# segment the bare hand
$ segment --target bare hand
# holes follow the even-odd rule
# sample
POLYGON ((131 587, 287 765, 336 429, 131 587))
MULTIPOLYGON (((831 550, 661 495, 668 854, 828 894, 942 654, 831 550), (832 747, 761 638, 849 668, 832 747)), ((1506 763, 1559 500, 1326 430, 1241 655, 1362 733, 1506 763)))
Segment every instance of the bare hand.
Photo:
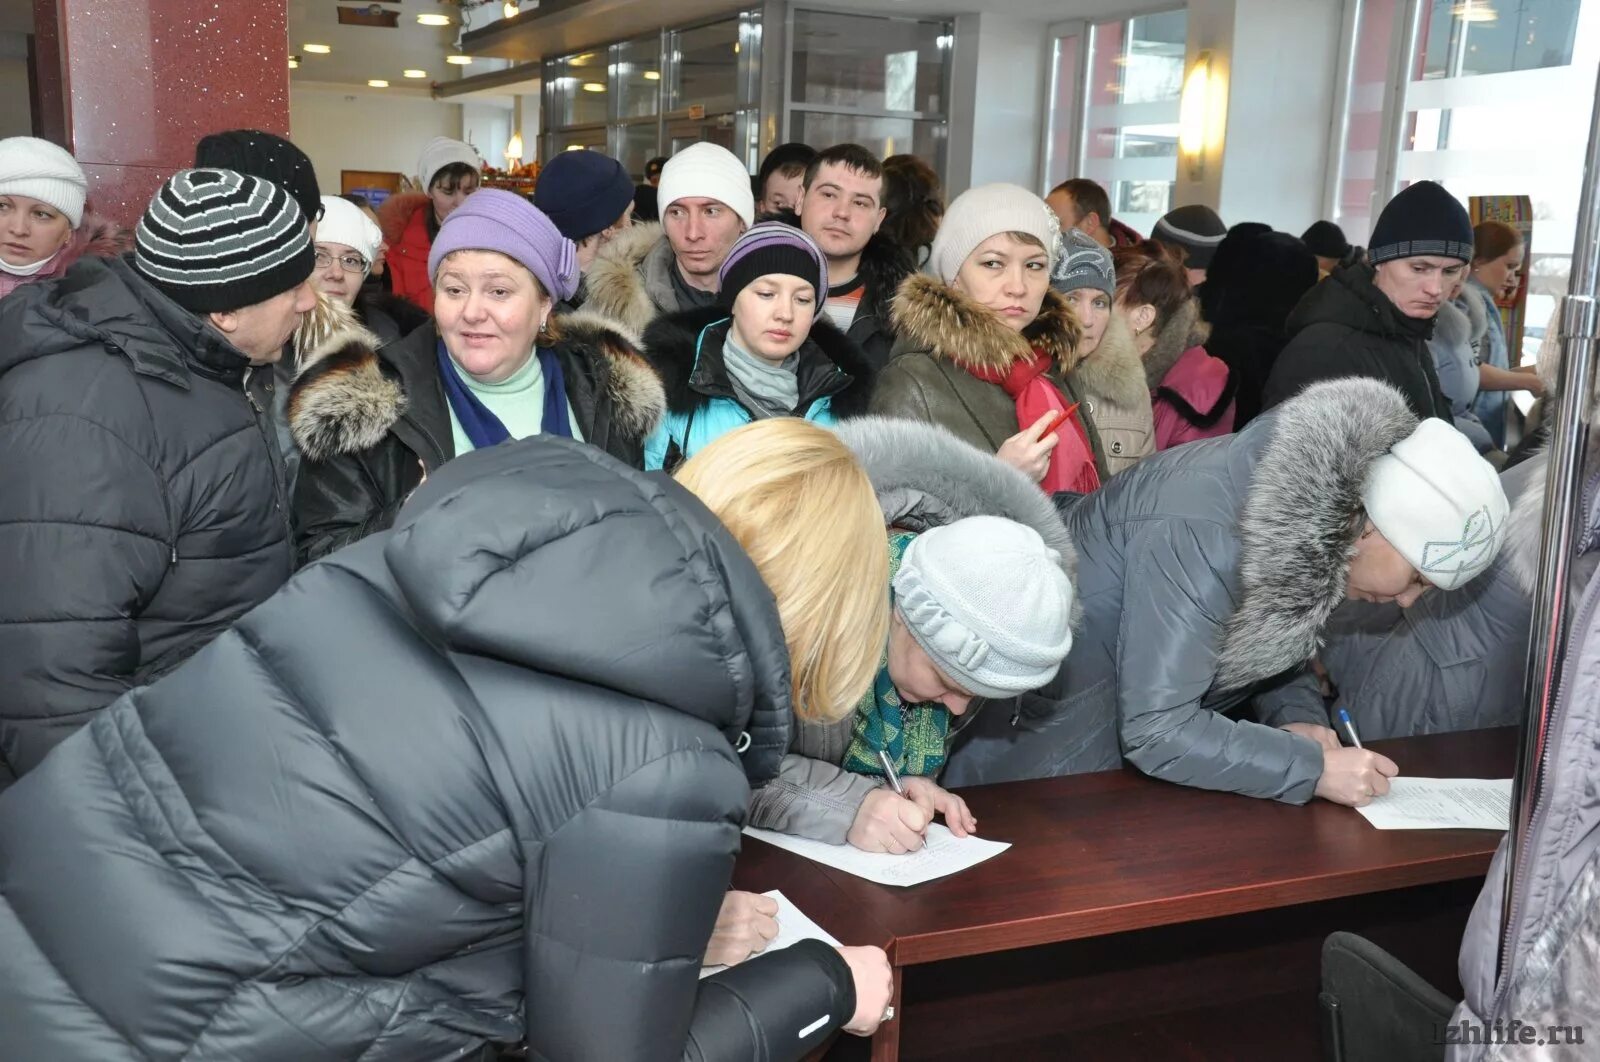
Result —
POLYGON ((1040 436, 1046 426, 1056 419, 1056 413, 1047 413, 1031 425, 1005 441, 996 454, 998 458, 1018 469, 1035 482, 1041 481, 1048 470, 1051 454, 1059 442, 1059 437, 1054 432, 1040 436))
POLYGON ((930 818, 935 814, 942 815, 949 830, 956 837, 964 837, 976 832, 976 820, 964 800, 925 777, 913 776, 902 780, 907 797, 929 814, 930 818))
POLYGON ((1338 750, 1342 748, 1340 740, 1336 732, 1331 728, 1315 724, 1298 722, 1281 725, 1280 729, 1308 738, 1327 751, 1338 750))
POLYGON ((763 950, 778 933, 776 901, 760 894, 730 890, 725 896, 704 959, 704 965, 734 965, 763 950))
POLYGON ((847 835, 848 842, 862 851, 901 854, 920 849, 925 841, 923 836, 931 819, 931 812, 909 799, 898 795, 888 788, 879 788, 869 794, 863 802, 847 835))
POLYGON ((1358 807, 1368 804, 1373 797, 1385 794, 1389 789, 1388 779, 1398 774, 1398 767, 1392 760, 1374 751, 1353 748, 1324 751, 1324 771, 1316 785, 1315 796, 1342 805, 1358 807))
POLYGON ((844 1027, 844 1031, 859 1036, 870 1036, 878 1029, 893 997, 893 974, 885 953, 882 949, 874 946, 850 947, 841 946, 837 949, 850 967, 856 995, 856 1010, 850 1021, 844 1027))

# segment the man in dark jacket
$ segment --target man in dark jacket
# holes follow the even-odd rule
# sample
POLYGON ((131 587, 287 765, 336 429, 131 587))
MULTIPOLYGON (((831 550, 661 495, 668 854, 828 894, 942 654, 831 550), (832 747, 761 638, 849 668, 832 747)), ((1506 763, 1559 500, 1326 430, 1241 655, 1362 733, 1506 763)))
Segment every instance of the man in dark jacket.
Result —
POLYGON ((465 454, 428 478, 397 526, 315 565, 165 680, 126 695, 0 800, 0 1056, 32 1062, 421 1060, 465 1058, 486 1042, 528 1042, 530 1057, 554 1060, 795 1060, 823 1045, 858 1009, 851 955, 811 940, 696 981, 739 846, 749 788, 774 774, 789 738, 793 708, 788 655, 775 601, 756 566, 707 507, 672 480, 631 471, 590 446, 545 436, 465 454))
POLYGON ((1263 408, 1271 408, 1316 381, 1351 376, 1365 376, 1385 381, 1399 390, 1417 415, 1452 421, 1450 404, 1440 387, 1427 343, 1432 334, 1433 321, 1455 279, 1466 269, 1473 252, 1473 230, 1466 210, 1441 185, 1422 180, 1407 187, 1385 206, 1374 229, 1367 263, 1341 266, 1308 292, 1287 320, 1290 339, 1276 360, 1262 395, 1263 408))
POLYGON ((0 785, 35 766, 54 745, 131 687, 154 681, 274 592, 294 570, 284 467, 273 439, 265 376, 314 298, 307 282, 314 256, 306 220, 291 196, 275 185, 229 171, 193 169, 165 182, 136 230, 136 250, 124 259, 84 259, 59 281, 22 288, 0 305, 0 536, 0 785))

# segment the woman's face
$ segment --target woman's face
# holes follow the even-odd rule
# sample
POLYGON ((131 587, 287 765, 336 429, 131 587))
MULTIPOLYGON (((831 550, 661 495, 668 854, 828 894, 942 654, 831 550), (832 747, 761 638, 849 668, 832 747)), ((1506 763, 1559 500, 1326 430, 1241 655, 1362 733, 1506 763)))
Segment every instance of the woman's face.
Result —
POLYGON ((1521 263, 1523 255, 1523 247, 1518 245, 1500 257, 1476 263, 1472 267, 1473 274, 1485 288, 1499 297, 1521 263))
POLYGON ((322 294, 348 306, 352 304, 366 276, 367 264, 362 255, 352 247, 334 242, 321 241, 314 244, 315 268, 311 278, 312 286, 322 294))
POLYGON ((463 251, 451 254, 441 264, 435 282, 434 314, 448 353, 463 370, 482 383, 502 383, 523 367, 532 355, 538 333, 553 305, 533 275, 521 264, 504 255, 489 251, 463 251))
POLYGON ((1349 599, 1378 603, 1393 602, 1403 608, 1412 606, 1430 586, 1416 569, 1369 521, 1357 544, 1356 554, 1350 565, 1346 593, 1349 599))
POLYGON ((1092 288, 1079 288, 1066 294, 1065 298, 1073 308, 1083 330, 1079 353, 1084 356, 1091 355, 1097 350, 1110 318, 1111 310, 1111 299, 1106 293, 1092 288))
POLYGON ((952 285, 995 313, 1008 328, 1019 333, 1038 317, 1049 282, 1049 255, 1043 247, 1030 241, 1019 241, 1008 233, 1001 233, 987 239, 970 254, 958 272, 952 285))
POLYGON ((808 336, 816 313, 816 297, 814 285, 791 274, 770 274, 759 277, 746 286, 735 299, 732 311, 732 331, 734 340, 745 350, 768 361, 780 362, 799 349, 808 336))
POLYGON ((28 266, 51 258, 71 240, 73 230, 70 219, 50 205, 29 197, 18 195, 2 195, 0 199, 0 259, 13 266, 28 266))
POLYGON ((479 181, 475 173, 457 179, 453 186, 445 179, 438 180, 429 188, 428 195, 433 208, 435 220, 441 223, 463 202, 465 198, 477 189, 479 181))

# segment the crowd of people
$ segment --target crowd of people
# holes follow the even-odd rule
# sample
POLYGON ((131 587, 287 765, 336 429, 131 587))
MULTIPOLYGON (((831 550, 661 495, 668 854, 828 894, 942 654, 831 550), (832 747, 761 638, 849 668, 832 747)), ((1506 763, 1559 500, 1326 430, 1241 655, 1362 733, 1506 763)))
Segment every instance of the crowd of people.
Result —
POLYGON ((1326 221, 1297 236, 1190 204, 1164 215, 1147 239, 1114 217, 1104 188, 1079 178, 1049 192, 989 183, 946 200, 931 166, 851 144, 777 147, 757 172, 711 142, 650 162, 640 186, 615 158, 579 150, 549 160, 531 197, 486 187, 472 147, 441 137, 421 149, 412 192, 369 204, 321 193, 310 158, 281 136, 241 129, 207 136, 127 233, 87 209, 88 179, 68 152, 33 137, 0 140, 0 777, 0 1027, 19 1058, 471 1057, 798 1059, 841 1029, 865 1036, 890 1019, 891 971, 881 949, 806 942, 769 954, 774 904, 728 888, 745 824, 886 854, 919 849, 936 817, 959 837, 980 829, 962 787, 1130 766, 1167 782, 1288 802, 1368 803, 1406 766, 1344 740, 1329 720, 1338 705, 1369 739, 1495 724, 1514 711, 1527 635, 1527 558, 1539 501, 1505 395, 1546 385, 1511 361, 1497 303, 1523 258, 1516 230, 1471 219, 1441 185, 1416 181, 1385 206, 1364 249, 1326 221))

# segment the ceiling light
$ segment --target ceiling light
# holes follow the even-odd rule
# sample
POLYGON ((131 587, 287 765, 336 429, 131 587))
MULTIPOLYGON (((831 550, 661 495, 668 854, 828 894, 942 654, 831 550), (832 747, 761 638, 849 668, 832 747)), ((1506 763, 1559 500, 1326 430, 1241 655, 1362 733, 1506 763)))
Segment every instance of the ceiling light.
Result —
POLYGON ((595 82, 587 82, 582 85, 583 90, 592 93, 602 93, 606 91, 606 87, 603 83, 595 82))
POLYGON ((471 56, 459 54, 453 54, 446 57, 446 62, 452 65, 464 66, 469 65, 474 61, 471 56))
POLYGON ((643 78, 647 80, 656 81, 660 80, 661 76, 660 71, 651 70, 643 71, 643 78))
POLYGON ((568 151, 578 151, 585 150, 585 145, 579 144, 573 144, 568 146, 563 150, 568 151))
POLYGON ((447 26, 451 24, 451 20, 449 16, 442 14, 433 14, 425 13, 416 15, 417 22, 422 25, 426 26, 437 27, 447 26))
POLYGON ((382 79, 370 79, 367 83, 368 87, 379 88, 385 88, 389 87, 389 81, 382 79))
POLYGON ((288 58, 288 65, 290 69, 298 69, 300 65, 300 59, 294 55, 288 58))
POLYGON ((1499 20, 1499 14, 1488 0, 1460 0, 1452 6, 1451 13, 1454 18, 1466 23, 1491 23, 1499 20))
POLYGON ((303 46, 303 51, 313 54, 327 54, 331 53, 331 47, 324 44, 308 43, 303 46))
POLYGON ((407 69, 402 72, 404 77, 412 79, 422 79, 428 76, 427 71, 420 69, 407 69))

